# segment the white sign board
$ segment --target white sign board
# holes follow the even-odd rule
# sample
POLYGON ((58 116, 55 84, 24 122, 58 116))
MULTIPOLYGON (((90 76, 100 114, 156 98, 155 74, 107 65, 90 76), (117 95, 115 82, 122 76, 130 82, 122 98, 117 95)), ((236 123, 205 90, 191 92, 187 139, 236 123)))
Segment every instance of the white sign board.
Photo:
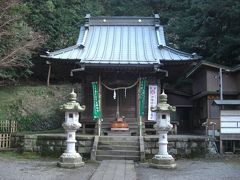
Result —
POLYGON ((157 85, 149 85, 148 94, 148 120, 156 121, 156 113, 151 111, 151 107, 153 107, 157 105, 157 85))
POLYGON ((221 110, 221 133, 226 134, 224 133, 236 134, 234 133, 239 134, 240 134, 240 110, 221 110))

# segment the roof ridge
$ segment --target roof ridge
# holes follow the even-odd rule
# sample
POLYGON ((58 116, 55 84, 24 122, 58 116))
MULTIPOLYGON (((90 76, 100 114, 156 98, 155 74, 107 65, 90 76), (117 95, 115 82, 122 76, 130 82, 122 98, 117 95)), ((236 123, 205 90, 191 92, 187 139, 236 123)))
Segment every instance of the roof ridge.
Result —
POLYGON ((160 15, 150 16, 112 16, 93 16, 93 17, 89 14, 85 15, 86 25, 124 25, 155 25, 157 21, 158 25, 160 25, 159 16, 160 15))

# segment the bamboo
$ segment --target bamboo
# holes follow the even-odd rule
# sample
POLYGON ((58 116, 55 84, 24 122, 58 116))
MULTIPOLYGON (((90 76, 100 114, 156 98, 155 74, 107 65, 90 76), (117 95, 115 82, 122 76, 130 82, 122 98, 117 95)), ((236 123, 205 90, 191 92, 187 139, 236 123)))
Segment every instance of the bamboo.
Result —
POLYGON ((0 149, 4 149, 12 147, 11 146, 11 133, 13 133, 17 131, 17 125, 16 121, 10 121, 6 120, 4 121, 0 121, 0 149))
POLYGON ((7 121, 0 121, 0 132, 5 132, 12 133, 17 131, 17 125, 16 121, 11 121, 5 120, 7 121))
POLYGON ((2 133, 4 134, 0 134, 0 149, 9 148, 10 148, 10 138, 11 140, 10 136, 11 138, 10 134, 2 133))

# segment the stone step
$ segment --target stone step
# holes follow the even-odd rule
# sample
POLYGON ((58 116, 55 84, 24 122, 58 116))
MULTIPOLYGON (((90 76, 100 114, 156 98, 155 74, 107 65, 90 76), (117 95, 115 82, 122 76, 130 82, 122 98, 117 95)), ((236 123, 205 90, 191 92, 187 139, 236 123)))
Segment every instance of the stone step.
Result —
POLYGON ((103 135, 106 136, 137 136, 138 134, 138 129, 132 129, 130 127, 128 131, 118 130, 102 129, 103 135))
POLYGON ((140 160, 140 156, 127 156, 117 155, 113 156, 109 155, 97 155, 96 158, 96 160, 100 161, 105 160, 129 160, 138 161, 140 160))
MULTIPOLYGON (((130 125, 128 126, 129 130, 137 130, 140 128, 136 125, 137 126, 134 125, 132 126, 130 125)), ((111 127, 113 126, 109 125, 102 125, 101 128, 104 129, 111 130, 111 127)))
POLYGON ((139 137, 137 136, 100 136, 99 139, 99 141, 121 141, 125 142, 130 141, 134 141, 138 142, 139 141, 139 137))
POLYGON ((127 130, 126 131, 122 130, 113 130, 111 131, 107 131, 103 132, 105 133, 109 136, 131 136, 133 132, 134 133, 135 132, 127 130))
POLYGON ((115 155, 120 156, 118 155, 123 156, 140 156, 140 152, 138 151, 122 150, 97 150, 96 154, 97 156, 100 155, 106 155, 117 156, 115 155))
MULTIPOLYGON (((130 122, 137 122, 137 118, 133 118, 129 117, 130 118, 127 117, 126 116, 125 121, 130 122)), ((103 121, 107 122, 111 122, 117 119, 115 118, 104 118, 103 116, 103 121)))
POLYGON ((126 142, 122 141, 100 141, 99 140, 98 145, 107 145, 111 146, 114 145, 129 146, 139 146, 139 142, 137 141, 124 141, 126 142))
POLYGON ((116 145, 98 145, 98 150, 129 150, 138 151, 139 150, 139 146, 130 146, 116 145))
MULTIPOLYGON (((107 124, 111 125, 113 121, 102 121, 102 124, 107 124)), ((137 124, 137 121, 126 121, 127 123, 133 125, 137 124)))
MULTIPOLYGON (((139 128, 137 124, 128 124, 128 127, 131 129, 138 129, 139 128)), ((111 127, 111 124, 102 124, 101 127, 105 129, 105 128, 110 129, 111 129, 112 125, 111 127)))
MULTIPOLYGON (((125 121, 127 122, 129 127, 139 127, 138 124, 138 122, 131 122, 125 121)), ((102 125, 102 126, 111 127, 112 123, 113 122, 104 122, 103 120, 102 125)), ((143 123, 143 125, 144 125, 144 124, 143 123)))

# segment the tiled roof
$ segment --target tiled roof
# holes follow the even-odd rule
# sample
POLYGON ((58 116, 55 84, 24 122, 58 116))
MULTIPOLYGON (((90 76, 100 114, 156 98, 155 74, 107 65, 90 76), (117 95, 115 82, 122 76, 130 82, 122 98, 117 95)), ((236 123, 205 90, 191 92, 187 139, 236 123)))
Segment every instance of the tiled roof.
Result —
POLYGON ((170 61, 193 60, 199 59, 199 56, 194 55, 182 52, 166 46, 163 28, 160 24, 159 16, 155 14, 155 17, 108 17, 104 16, 100 17, 91 17, 87 14, 85 26, 80 28, 80 34, 76 45, 50 53, 46 56, 41 56, 51 59, 78 60, 82 63, 89 64, 111 64, 116 65, 121 64, 137 64, 142 65, 160 64, 160 62, 165 60, 170 61))

